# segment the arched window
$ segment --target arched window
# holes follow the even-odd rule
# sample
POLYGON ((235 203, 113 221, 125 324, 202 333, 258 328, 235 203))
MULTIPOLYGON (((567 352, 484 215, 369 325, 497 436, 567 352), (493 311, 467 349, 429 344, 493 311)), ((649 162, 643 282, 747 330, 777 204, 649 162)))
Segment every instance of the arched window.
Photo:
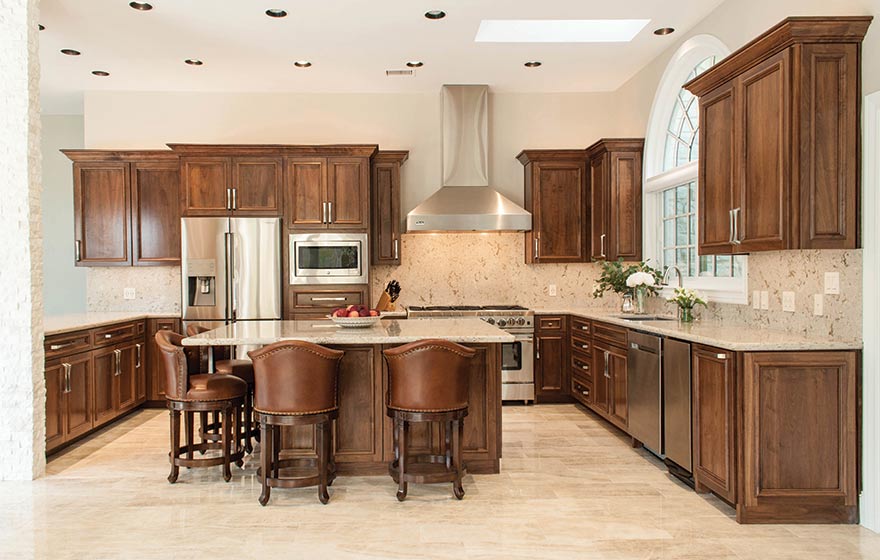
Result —
POLYGON ((682 86, 729 54, 727 47, 713 36, 701 35, 688 40, 678 50, 667 67, 656 93, 646 136, 644 203, 645 256, 663 268, 674 266, 681 271, 685 286, 705 291, 713 301, 747 303, 746 257, 698 255, 697 213, 698 209, 699 105, 697 98, 682 86))

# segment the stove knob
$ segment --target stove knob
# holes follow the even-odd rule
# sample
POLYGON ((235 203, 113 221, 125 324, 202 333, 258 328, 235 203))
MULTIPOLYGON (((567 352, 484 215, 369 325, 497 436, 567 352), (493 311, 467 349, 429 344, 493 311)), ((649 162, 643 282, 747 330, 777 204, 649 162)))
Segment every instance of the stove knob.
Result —
POLYGON ((491 318, 487 318, 484 320, 490 324, 495 324, 495 322, 494 318, 493 318, 489 317, 491 318))
POLYGON ((520 325, 524 325, 525 323, 525 319, 523 318, 518 318, 517 320, 517 324, 520 325))
POLYGON ((504 327, 507 325, 507 321, 503 319, 500 319, 498 322, 498 326, 500 327, 504 327))

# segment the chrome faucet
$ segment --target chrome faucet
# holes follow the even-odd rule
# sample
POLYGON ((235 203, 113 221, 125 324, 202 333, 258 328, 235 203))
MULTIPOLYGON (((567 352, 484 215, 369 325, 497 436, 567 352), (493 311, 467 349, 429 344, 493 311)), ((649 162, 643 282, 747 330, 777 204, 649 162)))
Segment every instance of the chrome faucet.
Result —
POLYGON ((670 272, 674 270, 677 275, 677 280, 678 288, 683 288, 683 278, 682 274, 680 270, 677 266, 668 266, 664 272, 661 283, 665 286, 669 286, 668 279, 669 281, 670 272))

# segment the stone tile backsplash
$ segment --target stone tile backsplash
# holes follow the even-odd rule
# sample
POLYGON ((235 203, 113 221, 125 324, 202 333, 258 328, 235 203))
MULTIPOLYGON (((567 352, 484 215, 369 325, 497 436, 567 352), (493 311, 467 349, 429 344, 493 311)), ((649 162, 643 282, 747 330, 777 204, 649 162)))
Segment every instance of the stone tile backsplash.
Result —
MULTIPOLYGON (((408 234, 402 236, 402 266, 378 266, 371 269, 373 302, 377 301, 383 287, 392 278, 397 279, 403 288, 400 303, 404 305, 425 305, 515 303, 536 308, 579 307, 617 308, 620 298, 610 294, 595 300, 590 295, 600 269, 594 264, 525 265, 523 233, 464 233, 459 234, 408 234), (557 296, 549 296, 549 284, 556 284, 557 296)), ((737 323, 743 323, 808 335, 824 335, 857 340, 861 337, 861 250, 810 250, 762 253, 749 256, 749 298, 754 290, 769 291, 770 310, 755 310, 749 305, 710 303, 708 310, 698 310, 698 316, 737 323), (824 272, 839 271, 841 295, 824 295, 824 316, 813 316, 813 295, 823 293, 824 272), (796 295, 796 313, 782 312, 781 303, 782 291, 794 291, 796 295)), ((180 267, 122 267, 118 268, 90 268, 88 272, 88 310, 93 311, 111 311, 180 312, 180 267), (136 300, 123 300, 123 287, 135 287, 136 300)), ((657 298, 648 304, 652 311, 671 313, 674 307, 657 298)))

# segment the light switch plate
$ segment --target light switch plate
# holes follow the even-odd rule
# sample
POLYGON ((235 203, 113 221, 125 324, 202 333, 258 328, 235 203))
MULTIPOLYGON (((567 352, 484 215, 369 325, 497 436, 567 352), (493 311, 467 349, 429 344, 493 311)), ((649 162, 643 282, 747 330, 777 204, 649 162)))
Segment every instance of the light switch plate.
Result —
POLYGON ((761 292, 755 289, 752 294, 752 305, 753 309, 759 310, 761 307, 761 292))
POLYGON ((549 284, 548 287, 548 292, 549 296, 557 296, 557 286, 554 284, 549 284))
POLYGON ((818 316, 822 316, 824 313, 824 296, 821 294, 814 294, 814 302, 813 311, 814 315, 818 316))
POLYGON ((840 295, 840 287, 839 272, 826 272, 824 276, 824 293, 828 295, 840 295))
POLYGON ((124 290, 123 296, 125 300, 132 300, 136 299, 136 289, 131 287, 125 287, 124 290))
POLYGON ((790 291, 783 291, 782 294, 782 310, 786 312, 795 312, 795 293, 790 291))
POLYGON ((769 310, 769 291, 760 291, 760 308, 763 310, 769 310))

